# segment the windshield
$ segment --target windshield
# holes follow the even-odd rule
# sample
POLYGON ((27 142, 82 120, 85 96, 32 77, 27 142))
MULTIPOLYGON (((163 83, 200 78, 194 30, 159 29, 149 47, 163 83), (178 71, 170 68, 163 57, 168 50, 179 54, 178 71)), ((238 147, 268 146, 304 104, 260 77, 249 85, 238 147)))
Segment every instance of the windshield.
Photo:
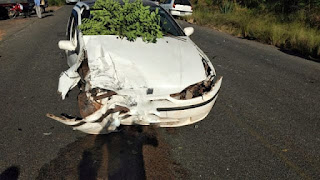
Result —
POLYGON ((184 36, 184 34, 180 27, 177 24, 167 12, 163 9, 159 7, 151 7, 150 10, 152 11, 156 11, 154 10, 158 9, 160 17, 160 24, 162 31, 165 36, 167 35, 176 36, 184 36))
MULTIPOLYGON (((158 6, 156 7, 150 7, 150 11, 152 12, 158 9, 158 10, 160 17, 160 26, 164 36, 185 36, 184 32, 183 32, 179 26, 169 14, 162 8, 158 6)), ((86 12, 82 13, 82 18, 91 18, 92 16, 92 14, 88 14, 87 15, 88 11, 84 11, 86 12)), ((91 9, 91 11, 98 10, 96 9, 91 9)))

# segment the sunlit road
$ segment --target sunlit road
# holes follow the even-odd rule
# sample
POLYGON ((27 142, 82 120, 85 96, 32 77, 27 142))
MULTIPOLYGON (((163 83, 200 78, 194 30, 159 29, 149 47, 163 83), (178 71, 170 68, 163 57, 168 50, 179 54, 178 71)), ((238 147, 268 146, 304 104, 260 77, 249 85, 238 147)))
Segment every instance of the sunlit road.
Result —
POLYGON ((76 98, 78 90, 71 91, 68 98, 62 101, 57 93, 57 84, 60 73, 68 68, 64 54, 57 46, 58 41, 65 38, 65 29, 72 6, 65 6, 43 19, 34 19, 21 30, 0 42, 0 115, 0 179, 8 177, 23 179, 224 179, 320 179, 320 64, 309 60, 286 54, 273 47, 234 37, 209 29, 181 22, 182 27, 193 26, 196 32, 190 37, 210 58, 219 76, 224 76, 222 88, 215 106, 206 119, 194 125, 173 129, 159 129, 151 127, 123 127, 120 132, 102 136, 86 135, 47 118, 46 113, 58 114, 63 113, 78 114, 76 98))

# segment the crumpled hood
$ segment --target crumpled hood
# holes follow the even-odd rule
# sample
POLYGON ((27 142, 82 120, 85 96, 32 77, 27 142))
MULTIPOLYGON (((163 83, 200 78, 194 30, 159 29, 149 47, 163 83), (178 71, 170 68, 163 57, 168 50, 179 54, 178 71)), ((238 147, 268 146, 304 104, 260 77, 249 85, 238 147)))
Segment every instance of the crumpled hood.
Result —
POLYGON ((157 43, 149 43, 143 42, 141 38, 137 38, 137 40, 133 42, 118 37, 113 35, 83 35, 85 51, 87 49, 88 63, 90 70, 90 76, 88 79, 92 89, 96 87, 113 90, 128 89, 145 93, 148 88, 153 89, 153 95, 165 95, 179 92, 188 86, 206 79, 204 68, 201 59, 200 53, 188 37, 165 37, 157 40, 157 43))

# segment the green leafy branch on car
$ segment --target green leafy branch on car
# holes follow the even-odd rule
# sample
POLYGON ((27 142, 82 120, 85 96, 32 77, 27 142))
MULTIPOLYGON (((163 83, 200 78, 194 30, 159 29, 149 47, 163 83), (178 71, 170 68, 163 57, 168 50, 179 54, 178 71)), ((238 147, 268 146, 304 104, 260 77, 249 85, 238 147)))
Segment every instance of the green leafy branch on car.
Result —
POLYGON ((163 35, 160 25, 160 16, 157 8, 155 12, 151 12, 149 6, 144 6, 141 0, 137 0, 133 2, 129 2, 129 0, 125 0, 123 5, 116 1, 112 0, 97 0, 90 12, 92 17, 82 19, 82 24, 78 27, 84 35, 117 35, 122 38, 126 37, 130 41, 134 41, 138 37, 142 37, 143 41, 148 42, 156 42, 156 38, 161 38, 163 35))

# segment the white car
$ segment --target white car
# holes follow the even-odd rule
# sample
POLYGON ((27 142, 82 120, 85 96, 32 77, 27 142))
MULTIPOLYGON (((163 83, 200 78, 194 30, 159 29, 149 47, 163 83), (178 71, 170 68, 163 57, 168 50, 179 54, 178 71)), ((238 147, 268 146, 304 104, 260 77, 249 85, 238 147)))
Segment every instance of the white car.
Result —
POLYGON ((159 5, 162 7, 170 13, 171 15, 176 16, 187 16, 192 15, 192 6, 189 0, 167 0, 162 4, 159 5))
POLYGON ((183 30, 165 10, 151 1, 143 1, 144 6, 150 6, 151 11, 158 9, 161 17, 160 22, 165 37, 158 38, 156 43, 147 43, 138 37, 134 42, 122 39, 115 35, 83 35, 77 27, 81 22, 81 18, 88 16, 92 3, 79 2, 73 9, 68 26, 68 40, 59 41, 59 47, 66 52, 69 69, 61 73, 58 90, 64 100, 69 90, 78 85, 81 91, 78 97, 81 119, 69 116, 59 117, 50 114, 46 116, 71 126, 76 130, 91 134, 102 134, 114 131, 120 125, 150 125, 155 124, 161 127, 177 127, 195 123, 205 118, 212 108, 217 98, 223 77, 217 77, 213 66, 208 58, 192 41, 189 37, 193 32, 193 27, 188 27, 183 30))
POLYGON ((66 4, 76 3, 80 1, 81 0, 66 0, 66 2, 65 0, 66 4))

